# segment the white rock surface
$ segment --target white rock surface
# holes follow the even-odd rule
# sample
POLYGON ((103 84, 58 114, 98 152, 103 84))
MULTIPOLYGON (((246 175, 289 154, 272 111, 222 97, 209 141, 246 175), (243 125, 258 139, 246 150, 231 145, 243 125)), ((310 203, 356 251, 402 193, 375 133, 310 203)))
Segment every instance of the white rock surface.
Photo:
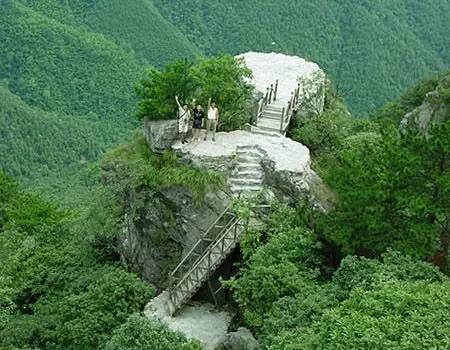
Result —
POLYGON ((267 159, 272 160, 276 171, 284 171, 297 172, 301 173, 310 171, 310 153, 308 148, 300 143, 296 142, 289 138, 283 137, 272 137, 241 130, 228 133, 222 132, 216 134, 216 141, 195 141, 188 144, 182 145, 178 142, 173 148, 179 150, 193 160, 200 158, 232 158, 236 156, 236 146, 258 146, 267 153, 267 159))
POLYGON ((312 79, 315 73, 319 73, 325 77, 324 73, 316 63, 309 62, 297 56, 291 56, 279 53, 269 53, 249 52, 236 57, 243 58, 245 63, 253 72, 253 78, 252 82, 258 91, 265 93, 267 87, 279 80, 278 96, 279 100, 288 101, 292 91, 296 89, 300 79, 312 79))
POLYGON ((167 309, 167 301, 168 293, 164 292, 155 298, 146 306, 145 315, 150 318, 154 318, 158 319, 169 327, 169 329, 183 333, 189 339, 194 339, 199 341, 204 345, 206 350, 213 350, 225 341, 227 337, 228 328, 232 318, 232 315, 226 312, 217 310, 212 306, 208 304, 188 305, 184 306, 174 318, 170 316, 167 309))

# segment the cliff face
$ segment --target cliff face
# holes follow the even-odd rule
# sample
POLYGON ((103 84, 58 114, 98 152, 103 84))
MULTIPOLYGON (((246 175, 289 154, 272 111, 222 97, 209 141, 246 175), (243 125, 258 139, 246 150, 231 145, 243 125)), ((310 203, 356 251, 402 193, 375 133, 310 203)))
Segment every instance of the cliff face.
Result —
POLYGON ((160 289, 164 289, 168 282, 167 278, 169 273, 180 261, 182 257, 187 253, 219 215, 224 211, 229 204, 229 196, 220 191, 207 193, 202 203, 196 203, 189 191, 183 188, 175 186, 156 192, 144 187, 130 193, 124 207, 125 213, 123 231, 121 237, 121 252, 127 263, 145 279, 160 289))
MULTIPOLYGON (((401 122, 401 126, 404 130, 408 126, 413 126, 418 128, 422 133, 426 135, 430 127, 435 124, 442 124, 450 114, 449 103, 445 101, 440 90, 442 83, 437 89, 428 93, 422 105, 406 115, 401 122)), ((447 85, 450 86, 450 77, 447 82, 447 85)))

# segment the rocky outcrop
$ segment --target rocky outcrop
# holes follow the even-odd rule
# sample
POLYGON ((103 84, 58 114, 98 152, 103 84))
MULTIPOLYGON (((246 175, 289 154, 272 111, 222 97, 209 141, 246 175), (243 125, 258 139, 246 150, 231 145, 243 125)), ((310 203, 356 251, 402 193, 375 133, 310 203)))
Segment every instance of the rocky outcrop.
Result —
POLYGON ((219 349, 228 350, 259 350, 260 348, 259 344, 248 329, 241 327, 235 332, 228 333, 225 341, 219 349))
POLYGON ((146 117, 144 120, 144 132, 145 138, 151 150, 156 153, 161 153, 168 149, 177 141, 178 137, 178 120, 159 120, 153 121, 146 117))
POLYGON ((186 162, 191 162, 200 168, 207 170, 221 170, 227 177, 231 178, 231 187, 234 194, 239 189, 250 188, 250 184, 261 186, 284 202, 296 204, 303 198, 309 198, 317 208, 325 210, 331 206, 330 201, 332 197, 332 193, 310 167, 310 152, 305 146, 286 137, 275 137, 244 131, 235 131, 230 133, 217 133, 215 142, 207 141, 193 142, 186 145, 176 144, 174 148, 186 162), (251 175, 241 179, 249 182, 237 182, 237 175, 243 172, 251 175), (242 161, 247 159, 252 168, 246 168, 242 161), (252 150, 248 156, 241 154, 245 149, 252 150), (256 172, 256 159, 261 163, 256 172))
POLYGON ((422 134, 427 135, 429 129, 431 125, 435 124, 439 124, 445 121, 445 119, 450 115, 450 109, 448 103, 444 103, 441 99, 438 89, 427 94, 425 99, 422 105, 406 115, 403 119, 401 123, 401 127, 404 131, 408 126, 415 126, 420 130, 422 134))
POLYGON ((171 187, 154 193, 151 189, 141 188, 129 194, 125 204, 125 217, 121 241, 121 253, 127 263, 145 279, 161 290, 167 286, 167 278, 169 273, 180 261, 182 257, 187 253, 219 215, 229 204, 230 200, 229 195, 221 191, 207 193, 204 199, 201 203, 194 202, 191 193, 185 189, 178 187, 171 187))
POLYGON ((324 72, 316 63, 307 61, 297 56, 292 56, 279 53, 272 53, 249 52, 236 57, 243 59, 247 67, 252 70, 252 78, 251 82, 260 93, 265 94, 266 88, 277 81, 279 81, 277 98, 281 104, 287 105, 292 93, 297 87, 300 87, 298 110, 298 115, 302 115, 319 114, 323 112, 326 87, 329 83, 324 72))

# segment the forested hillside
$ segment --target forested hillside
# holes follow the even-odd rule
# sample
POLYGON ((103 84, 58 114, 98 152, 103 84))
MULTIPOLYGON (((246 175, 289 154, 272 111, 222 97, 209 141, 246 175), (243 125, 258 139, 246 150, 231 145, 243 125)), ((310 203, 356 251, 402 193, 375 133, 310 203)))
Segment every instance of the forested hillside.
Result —
POLYGON ((127 133, 115 123, 103 123, 99 121, 94 121, 54 112, 47 112, 28 106, 17 96, 11 93, 7 88, 0 85, 0 146, 1 162, 0 169, 6 170, 13 176, 36 178, 54 173, 61 174, 65 168, 73 164, 82 164, 97 159, 101 152, 111 147, 127 133))
POLYGON ((120 1, 112 2, 73 1, 65 2, 46 0, 34 1, 30 0, 16 1, 8 0, 3 2, 0 14, 0 30, 2 41, 2 49, 0 53, 0 80, 2 84, 0 104, 0 119, 2 138, 0 153, 2 160, 0 168, 14 176, 30 177, 35 179, 52 171, 58 173, 68 166, 82 162, 95 160, 106 147, 116 143, 133 128, 137 125, 134 117, 136 102, 134 86, 152 64, 161 65, 177 57, 193 57, 199 52, 170 24, 162 18, 149 1, 143 1, 126 4, 120 1))
POLYGON ((337 84, 353 111, 359 115, 374 111, 403 90, 429 73, 442 70, 450 65, 450 22, 448 18, 450 3, 444 0, 408 1, 398 0, 356 1, 350 0, 293 0, 289 1, 255 0, 246 1, 234 0, 224 2, 219 0, 154 0, 163 15, 167 17, 207 54, 216 54, 220 52, 238 53, 248 51, 278 51, 294 54, 318 62, 328 73, 337 84))
POLYGON ((195 45, 188 41, 182 33, 168 21, 162 17, 151 0, 137 0, 130 2, 116 0, 112 1, 102 0, 98 1, 78 0, 67 2, 63 2, 56 0, 19 0, 24 4, 56 20, 75 26, 84 26, 91 31, 103 34, 109 39, 114 41, 126 51, 133 51, 141 62, 146 62, 157 66, 161 66, 177 58, 186 57, 193 57, 201 54, 195 45))

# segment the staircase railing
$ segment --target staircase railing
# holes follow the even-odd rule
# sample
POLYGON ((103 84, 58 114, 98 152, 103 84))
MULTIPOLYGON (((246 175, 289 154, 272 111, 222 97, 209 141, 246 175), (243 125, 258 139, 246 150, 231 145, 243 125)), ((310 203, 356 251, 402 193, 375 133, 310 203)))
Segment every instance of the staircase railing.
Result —
POLYGON ((294 114, 299 101, 300 95, 300 84, 298 84, 297 88, 293 91, 291 92, 291 96, 288 103, 286 107, 283 107, 280 125, 280 134, 285 135, 288 128, 290 124, 292 117, 294 114))
POLYGON ((266 106, 269 105, 277 100, 278 90, 278 85, 279 81, 277 79, 275 83, 276 84, 271 84, 267 87, 265 95, 261 98, 258 104, 258 109, 256 117, 255 124, 257 125, 258 121, 262 114, 266 106))
POLYGON ((196 292, 201 285, 215 270, 218 264, 225 259, 229 252, 237 243, 241 232, 238 228, 241 220, 228 207, 209 228, 178 265, 169 275, 169 311, 172 315, 189 298, 196 292))

